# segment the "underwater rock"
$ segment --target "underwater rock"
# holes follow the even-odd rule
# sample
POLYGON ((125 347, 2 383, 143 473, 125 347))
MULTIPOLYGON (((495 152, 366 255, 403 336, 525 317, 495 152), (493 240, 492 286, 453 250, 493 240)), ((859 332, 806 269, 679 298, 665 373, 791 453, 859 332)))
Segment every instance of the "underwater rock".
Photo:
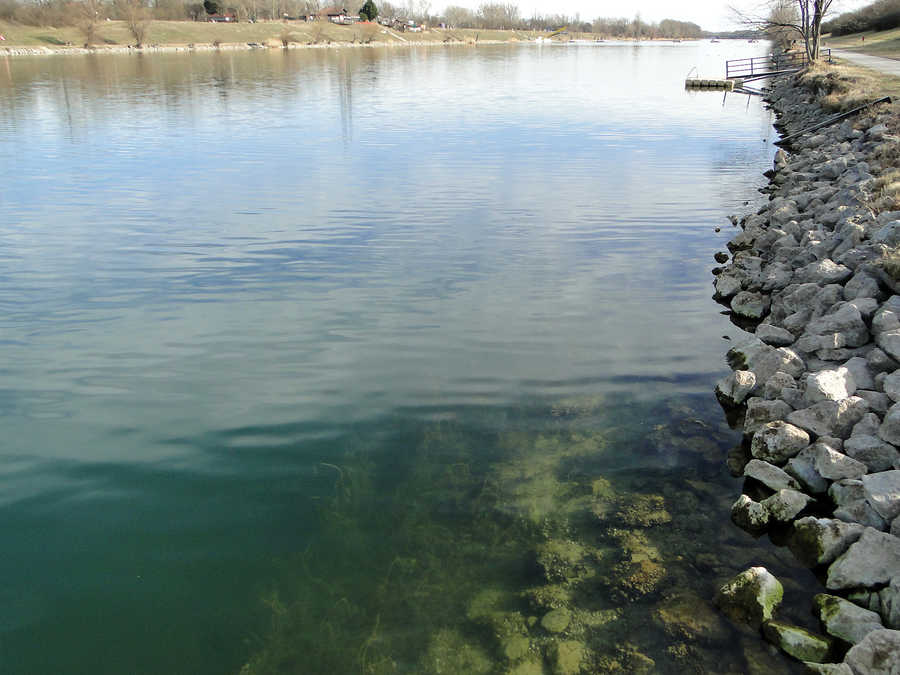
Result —
POLYGON ((445 628, 440 630, 431 638, 426 654, 423 658, 423 671, 440 675, 455 675, 459 673, 470 673, 474 675, 486 675, 494 671, 494 664, 488 656, 486 652, 479 647, 468 643, 460 633, 454 630, 445 628))
POLYGON ((526 590, 523 594, 530 604, 534 609, 546 611, 552 609, 562 608, 570 606, 572 602, 572 589, 563 585, 547 584, 526 590))
POLYGON ((828 638, 813 633, 797 626, 775 621, 767 621, 763 626, 763 632, 766 638, 789 655, 802 661, 817 662, 822 662, 826 660, 831 649, 831 644, 828 638))
MULTIPOLYGON (((507 671, 506 670, 506 675, 544 675, 544 669, 542 661, 535 657, 518 664, 507 671)), ((466 671, 458 671, 462 673, 466 671)))
POLYGON ((661 602, 654 613, 654 617, 663 627, 666 633, 675 639, 694 641, 700 640, 713 641, 725 641, 728 637, 728 630, 720 616, 708 605, 707 601, 691 591, 684 591, 670 596, 661 602))
POLYGON ((780 582, 763 567, 752 567, 736 576, 718 590, 714 598, 714 603, 724 614, 737 623, 747 625, 758 630, 763 623, 771 619, 773 611, 781 602, 783 595, 783 588, 780 582))
POLYGON ((737 526, 752 534, 759 534, 765 531, 768 526, 769 520, 769 511, 761 504, 752 500, 749 496, 742 494, 734 504, 731 509, 731 519, 737 526))
POLYGON ((572 540, 552 539, 540 544, 535 553, 536 563, 546 580, 552 583, 571 581, 583 575, 586 569, 585 563, 586 551, 582 545, 572 540))
POLYGON ((665 502, 663 497, 658 495, 630 495, 616 513, 617 520, 622 523, 634 527, 650 527, 671 522, 671 516, 665 508, 665 502))
POLYGON ((666 575, 666 570, 661 564, 649 559, 645 559, 635 562, 627 562, 621 563, 614 568, 616 588, 624 598, 632 600, 655 591, 666 575))
POLYGON ((791 489, 782 489, 770 497, 762 501, 761 504, 767 511, 769 515, 769 521, 776 521, 784 523, 790 522, 796 516, 806 508, 808 504, 812 501, 810 497, 801 492, 791 489))
POLYGON ((550 633, 560 633, 566 630, 571 620, 571 612, 567 609, 563 608, 560 608, 549 611, 541 620, 541 626, 550 633))
POLYGON ((506 659, 511 662, 517 661, 527 655, 529 651, 531 643, 529 637, 522 635, 510 635, 501 639, 501 652, 506 659))
POLYGON ((815 610, 825 631, 830 635, 851 644, 857 644, 869 633, 883 628, 880 616, 875 612, 863 608, 845 599, 831 595, 822 593, 816 595, 813 600, 815 610))
POLYGON ((554 675, 577 675, 581 670, 587 651, 585 647, 582 643, 571 640, 567 640, 556 643, 549 650, 550 661, 554 675))

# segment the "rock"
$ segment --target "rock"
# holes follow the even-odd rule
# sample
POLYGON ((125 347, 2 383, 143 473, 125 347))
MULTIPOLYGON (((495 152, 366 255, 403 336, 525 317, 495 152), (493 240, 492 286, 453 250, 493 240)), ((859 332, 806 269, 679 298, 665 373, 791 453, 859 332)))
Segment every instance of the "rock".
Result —
POLYGON ((869 633, 883 628, 880 615, 837 596, 822 593, 816 595, 813 600, 815 611, 825 631, 830 635, 850 644, 857 644, 869 633))
POLYGON ((900 371, 894 371, 884 377, 881 383, 882 390, 892 401, 896 402, 900 401, 900 371))
POLYGON ((856 390, 856 383, 849 369, 845 367, 840 367, 835 369, 830 369, 808 374, 806 378, 806 387, 805 400, 811 405, 819 401, 827 400, 838 401, 852 396, 856 390))
POLYGON ((882 531, 887 529, 886 523, 865 499, 862 499, 846 503, 835 509, 833 513, 834 517, 849 523, 857 523, 882 531))
POLYGON ((864 345, 869 339, 869 332, 858 309, 848 303, 844 302, 837 305, 825 315, 808 323, 803 336, 798 340, 797 345, 801 350, 809 352, 821 349, 831 349, 847 347, 858 347, 864 345))
POLYGON ((896 675, 900 670, 900 631, 887 629, 871 631, 862 641, 851 648, 845 657, 844 662, 849 665, 855 675, 896 675))
POLYGON ((785 471, 799 482, 805 492, 812 494, 821 494, 826 492, 829 488, 829 482, 818 473, 815 468, 815 453, 811 445, 801 451, 798 455, 790 459, 785 466, 785 471))
POLYGON ((844 663, 822 663, 804 662, 808 672, 820 675, 854 675, 854 674, 850 667, 844 663))
POLYGON ((716 262, 720 264, 724 264, 729 259, 729 254, 723 251, 719 251, 714 254, 714 258, 716 262))
POLYGON ((843 366, 850 372, 857 389, 865 389, 869 390, 874 389, 875 385, 873 375, 870 371, 866 359, 861 357, 855 357, 848 360, 843 366))
POLYGON ((861 297, 866 297, 877 298, 880 293, 880 289, 877 280, 864 272, 858 272, 848 281, 844 287, 844 296, 846 300, 852 300, 861 297))
POLYGON ((728 375, 717 383, 715 391, 718 400, 726 407, 735 407, 743 403, 756 386, 756 378, 753 372, 745 370, 738 370, 728 375))
POLYGON ((787 374, 779 371, 774 374, 765 384, 763 388, 763 396, 768 400, 773 400, 781 397, 783 388, 796 388, 796 382, 794 378, 787 374))
POLYGON ((762 483, 774 491, 776 491, 787 488, 799 490, 800 486, 796 480, 779 468, 769 463, 757 459, 753 459, 744 467, 744 476, 752 478, 762 483))
POLYGON ((769 514, 769 521, 776 521, 784 523, 789 522, 807 506, 812 501, 810 497, 796 490, 790 489, 781 489, 773 495, 762 501, 761 504, 769 514))
POLYGON ((791 424, 801 428, 817 436, 836 436, 840 438, 847 438, 852 428, 869 409, 865 400, 859 397, 852 396, 840 401, 824 400, 804 409, 794 411, 787 416, 787 421, 791 424))
POLYGON ((866 500, 883 519, 890 521, 900 515, 900 470, 890 470, 862 476, 862 480, 866 500))
POLYGON ((560 608, 549 611, 541 620, 541 626, 550 633, 560 633, 566 630, 571 620, 571 615, 570 611, 564 608, 560 608))
POLYGON ((714 598, 714 604, 727 616, 735 622, 746 624, 755 629, 759 629, 762 624, 771 619, 773 611, 781 602, 783 595, 783 588, 780 582, 763 567, 752 567, 736 576, 718 590, 714 598))
POLYGON ((809 567, 813 567, 831 563, 859 539, 865 527, 854 523, 847 523, 834 519, 809 517, 796 520, 787 545, 801 563, 809 567))
POLYGON ((900 328, 879 333, 876 337, 876 343, 887 355, 896 360, 900 357, 900 328))
POLYGON ((833 260, 826 259, 812 263, 798 270, 795 274, 795 280, 801 283, 816 283, 821 285, 834 284, 838 284, 850 279, 854 272, 844 265, 836 264, 833 260))
POLYGON ((885 415, 884 420, 878 434, 880 438, 894 445, 900 445, 900 402, 891 407, 885 415))
POLYGON ((873 413, 868 413, 860 419, 851 431, 851 437, 856 436, 877 436, 878 430, 881 424, 881 419, 873 413))
POLYGON ((869 128, 865 133, 866 140, 873 141, 879 141, 885 138, 885 136, 888 132, 887 125, 878 123, 869 128))
POLYGON ((890 222, 877 231, 871 238, 875 243, 882 243, 895 248, 900 242, 900 221, 896 220, 890 222))
POLYGON ((866 528, 858 541, 852 544, 846 553, 842 555, 829 567, 826 586, 830 590, 837 590, 877 586, 886 584, 900 569, 900 539, 889 534, 870 528, 866 528))
POLYGON ((825 478, 833 481, 838 480, 859 478, 865 475, 868 470, 865 464, 846 455, 832 450, 823 444, 817 443, 813 446, 814 458, 814 465, 818 474, 825 478))
POLYGON ((783 421, 769 422, 761 429, 755 433, 751 442, 751 453, 754 458, 761 459, 774 464, 784 464, 789 458, 794 456, 809 444, 809 436, 803 429, 783 421))
POLYGON ((769 345, 777 347, 788 346, 794 343, 796 339, 794 335, 787 330, 771 324, 763 323, 756 327, 755 334, 760 340, 769 345))
POLYGON ((735 295, 731 301, 730 306, 733 313, 742 317, 753 320, 759 320, 768 312, 770 301, 768 296, 757 292, 745 291, 741 291, 735 295))
POLYGON ((882 589, 879 593, 880 614, 885 625, 890 628, 895 629, 900 628, 900 575, 893 577, 888 587, 882 589))
POLYGON ((862 398, 867 402, 869 409, 882 415, 886 413, 892 402, 887 395, 876 391, 858 389, 856 395, 862 398))
POLYGON ((875 314, 872 320, 872 330, 875 335, 888 331, 900 329, 900 296, 894 295, 885 302, 875 314))
MULTIPOLYGON (((844 445, 844 451, 846 455, 865 464, 869 472, 881 472, 891 470, 900 464, 900 452, 892 445, 883 441, 877 437, 864 435, 858 435, 849 437, 844 445)), ((900 414, 892 423, 892 427, 900 428, 900 414)))
POLYGON ((780 400, 767 400, 760 398, 752 398, 747 401, 747 406, 744 425, 744 434, 751 435, 766 425, 767 423, 784 419, 792 410, 788 404, 780 400))
POLYGON ((554 644, 550 650, 551 661, 554 675, 576 675, 581 672, 586 653, 585 646, 579 642, 571 640, 567 640, 554 644))
POLYGON ((828 490, 828 493, 836 505, 844 505, 865 498, 865 491, 861 480, 842 480, 834 483, 828 490))
POLYGON ((767 509, 761 504, 754 501, 746 495, 742 494, 731 507, 731 517, 733 522, 744 530, 753 534, 758 534, 764 531, 768 527, 769 513, 767 509))
POLYGON ((898 363, 879 348, 873 348, 866 356, 867 363, 873 374, 877 374, 881 372, 892 372, 897 369, 898 363))
POLYGON ((723 299, 731 298, 741 291, 741 282, 733 276, 726 274, 721 274, 716 277, 714 284, 716 297, 723 299))
POLYGON ((767 621, 763 626, 763 632, 767 640, 774 644, 791 656, 803 661, 818 662, 825 661, 831 649, 831 642, 823 636, 817 635, 800 627, 775 621, 767 621))

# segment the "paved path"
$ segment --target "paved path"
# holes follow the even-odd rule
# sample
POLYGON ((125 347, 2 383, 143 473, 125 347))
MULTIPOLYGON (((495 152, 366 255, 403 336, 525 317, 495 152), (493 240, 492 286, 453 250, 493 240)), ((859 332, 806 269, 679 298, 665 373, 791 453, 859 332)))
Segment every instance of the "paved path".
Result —
POLYGON ((896 76, 900 76, 900 60, 891 59, 863 54, 855 52, 842 50, 832 50, 832 56, 839 58, 844 59, 857 65, 887 74, 896 76))

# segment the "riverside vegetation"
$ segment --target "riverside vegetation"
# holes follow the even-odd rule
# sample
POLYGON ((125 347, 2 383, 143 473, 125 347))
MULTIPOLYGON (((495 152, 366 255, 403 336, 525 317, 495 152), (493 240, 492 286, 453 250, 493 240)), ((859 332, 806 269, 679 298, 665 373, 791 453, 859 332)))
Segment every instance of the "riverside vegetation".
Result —
MULTIPOLYGON (((796 626, 777 614, 781 593, 778 581, 763 567, 745 571, 720 591, 717 602, 734 620, 764 633, 767 639, 806 665, 812 673, 895 673, 900 666, 900 428, 900 122, 892 107, 883 105, 855 118, 798 137, 789 149, 778 151, 767 189, 769 203, 740 221, 742 231, 728 243, 732 259, 716 271, 716 297, 729 306, 734 320, 756 334, 727 353, 733 373, 718 384, 715 392, 746 439, 728 458, 733 475, 745 477, 744 493, 732 506, 733 521, 754 534, 769 532, 773 540, 787 544, 800 562, 813 570, 826 587, 807 602, 820 623, 817 632, 796 626)), ((767 94, 785 135, 795 134, 838 111, 849 109, 882 93, 847 69, 818 67, 778 82, 767 94)))

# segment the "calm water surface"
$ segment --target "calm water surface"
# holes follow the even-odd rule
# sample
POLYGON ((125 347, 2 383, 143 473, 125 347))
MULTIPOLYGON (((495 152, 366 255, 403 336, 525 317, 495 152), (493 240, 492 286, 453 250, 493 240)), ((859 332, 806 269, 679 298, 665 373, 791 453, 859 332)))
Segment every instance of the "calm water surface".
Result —
POLYGON ((726 217, 752 198, 772 155, 771 118, 758 100, 682 90, 689 69, 715 76, 725 60, 765 48, 744 43, 631 45, 231 52, 172 55, 21 58, 0 61, 0 421, 3 429, 0 462, 0 669, 9 673, 180 673, 267 672, 498 672, 557 661, 559 636, 537 623, 553 607, 576 613, 564 638, 585 648, 585 664, 634 668, 640 652, 667 673, 718 657, 739 673, 749 647, 723 628, 673 628, 659 612, 685 591, 706 599, 714 583, 748 562, 777 566, 780 554, 732 529, 726 511, 740 487, 722 474, 723 457, 733 442, 711 395, 733 327, 710 299, 712 256, 732 233, 726 217), (627 517, 650 497, 662 499, 671 521, 627 517), (563 540, 587 547, 579 553, 547 553, 563 540), (646 573, 646 583, 620 584, 631 573, 646 573), (508 641, 526 636, 522 652, 508 641))

